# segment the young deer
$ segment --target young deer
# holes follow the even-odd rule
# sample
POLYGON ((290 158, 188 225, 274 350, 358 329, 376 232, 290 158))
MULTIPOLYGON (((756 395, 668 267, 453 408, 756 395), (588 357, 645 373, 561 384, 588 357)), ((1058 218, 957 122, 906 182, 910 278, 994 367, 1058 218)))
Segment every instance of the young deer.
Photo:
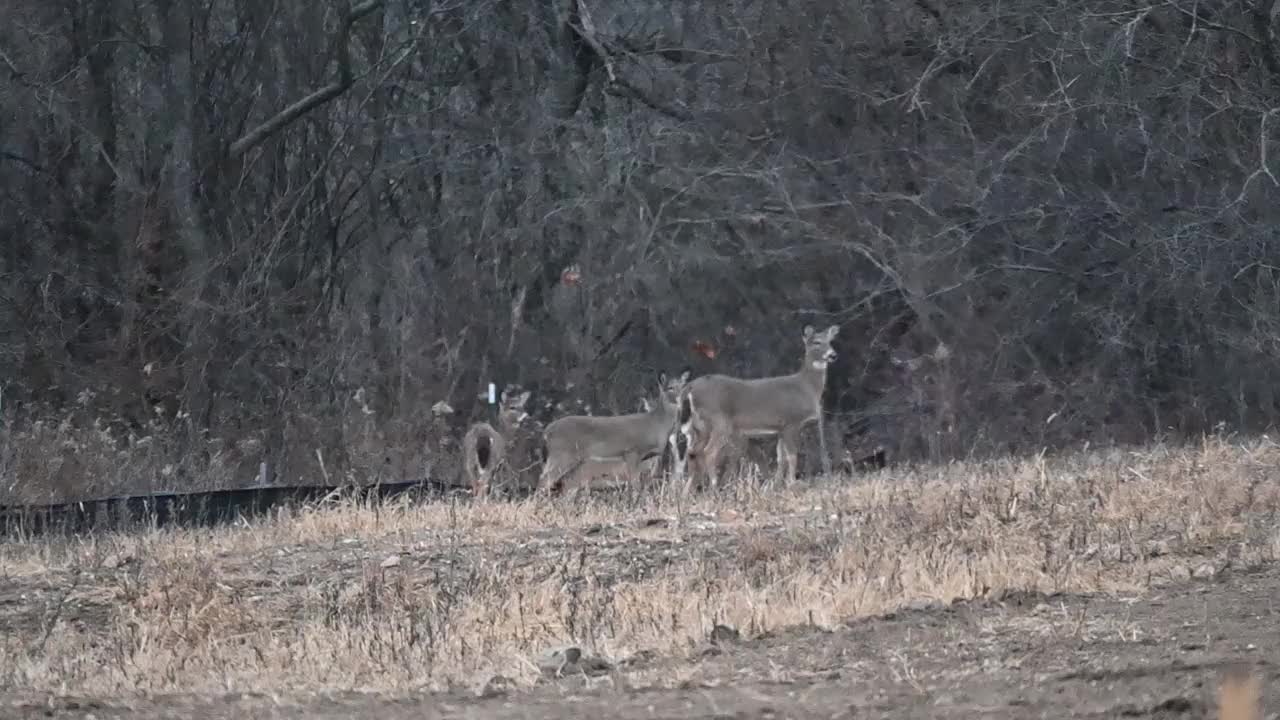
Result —
POLYGON ((785 473, 788 481, 795 480, 800 431, 809 423, 820 419, 822 397, 825 387, 827 366, 837 355, 830 345, 840 329, 833 324, 825 331, 816 333, 810 325, 803 328, 804 364, 800 370, 790 375, 745 379, 719 374, 703 376, 689 383, 681 399, 679 423, 685 461, 680 464, 705 475, 714 489, 718 483, 718 465, 721 454, 729 442, 738 438, 777 438, 777 477, 785 473))
POLYGON ((561 486, 586 487, 595 476, 620 470, 628 483, 635 478, 640 464, 648 458, 662 454, 674 438, 678 413, 678 399, 689 379, 690 371, 686 370, 678 377, 670 380, 664 371, 658 378, 659 390, 657 402, 649 405, 646 412, 615 416, 568 416, 560 418, 548 425, 544 432, 544 464, 538 487, 539 492, 549 492, 561 486))
POLYGON ((495 471, 508 461, 508 444, 514 438, 519 426, 528 416, 524 409, 531 393, 527 391, 514 396, 509 388, 503 392, 498 415, 499 429, 495 429, 490 423, 481 421, 473 424, 465 435, 463 443, 463 467, 466 478, 475 498, 486 497, 495 471))

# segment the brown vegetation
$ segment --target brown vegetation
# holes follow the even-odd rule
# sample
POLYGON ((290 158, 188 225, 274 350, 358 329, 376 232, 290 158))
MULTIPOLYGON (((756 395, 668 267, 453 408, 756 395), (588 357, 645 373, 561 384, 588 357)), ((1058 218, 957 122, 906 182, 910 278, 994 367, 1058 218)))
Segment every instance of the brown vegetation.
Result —
MULTIPOLYGON (((570 642, 618 667, 642 657, 684 657, 698 653, 714 624, 732 626, 748 639, 796 625, 829 628, 894 609, 1028 591, 1127 594, 1268 563, 1280 557, 1274 517, 1280 510, 1280 491, 1268 479, 1280 450, 1267 440, 1240 445, 1214 439, 1197 446, 1085 452, 1068 456, 901 468, 859 479, 836 478, 813 485, 760 488, 744 477, 729 494, 688 497, 660 492, 627 499, 596 497, 582 505, 542 499, 519 502, 315 507, 232 528, 6 542, 0 546, 0 655, 0 687, 105 695, 138 691, 285 691, 477 687, 496 674, 524 686, 541 676, 535 660, 548 647, 570 642)), ((679 679, 645 671, 634 665, 632 682, 663 685, 679 679)))

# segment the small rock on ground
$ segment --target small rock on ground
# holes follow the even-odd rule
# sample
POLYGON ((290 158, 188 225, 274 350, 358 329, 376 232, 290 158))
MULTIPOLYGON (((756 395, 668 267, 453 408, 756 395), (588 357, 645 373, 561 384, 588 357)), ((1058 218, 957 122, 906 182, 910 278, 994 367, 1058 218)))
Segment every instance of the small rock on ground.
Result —
POLYGON ((603 658, 585 655, 579 647, 567 645, 549 649, 538 658, 536 664, 545 677, 562 677, 570 675, 584 674, 588 676, 596 676, 604 674, 612 670, 612 664, 603 658))

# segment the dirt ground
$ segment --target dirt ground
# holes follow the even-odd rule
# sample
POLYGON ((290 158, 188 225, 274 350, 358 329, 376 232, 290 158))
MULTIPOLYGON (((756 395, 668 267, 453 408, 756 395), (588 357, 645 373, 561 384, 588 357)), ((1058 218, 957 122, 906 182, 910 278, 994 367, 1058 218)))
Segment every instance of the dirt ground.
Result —
POLYGON ((702 498, 647 496, 569 502, 423 503, 319 506, 230 527, 114 534, 69 540, 28 538, 0 543, 0 718, 501 718, 1068 718, 1215 718, 1221 677, 1245 669, 1261 679, 1264 717, 1280 718, 1280 618, 1275 607, 1280 593, 1280 447, 1267 443, 1097 454, 940 467, 702 498))
POLYGON ((1094 597, 1021 593, 943 605, 925 605, 880 617, 855 620, 830 630, 799 626, 748 640, 723 639, 679 660, 640 657, 589 677, 584 671, 546 679, 533 688, 502 690, 500 680, 484 690, 469 689, 446 693, 217 695, 170 694, 126 699, 21 695, 0 698, 0 715, 27 718, 388 718, 557 718, 566 717, 657 718, 905 718, 1216 717, 1215 693, 1220 675, 1235 666, 1248 665, 1262 678, 1264 717, 1277 717, 1280 695, 1277 598, 1280 594, 1280 569, 1273 565, 1180 582, 1136 597, 1094 597), (684 678, 675 688, 649 689, 632 684, 636 674, 684 678))
POLYGON ((682 689, 632 689, 626 668, 597 678, 561 677, 530 690, 479 697, 473 693, 407 695, 215 696, 171 695, 124 701, 63 697, 8 697, 0 705, 10 717, 174 718, 515 718, 608 717, 617 718, 883 718, 1214 717, 1217 678, 1233 665, 1252 665, 1263 679, 1265 717, 1275 717, 1280 706, 1276 599, 1280 594, 1280 568, 1245 573, 1229 572, 1211 580, 1193 580, 1141 598, 1110 599, 1018 595, 997 600, 975 601, 859 621, 831 632, 800 628, 749 641, 708 644, 702 659, 671 670, 689 676, 682 689))

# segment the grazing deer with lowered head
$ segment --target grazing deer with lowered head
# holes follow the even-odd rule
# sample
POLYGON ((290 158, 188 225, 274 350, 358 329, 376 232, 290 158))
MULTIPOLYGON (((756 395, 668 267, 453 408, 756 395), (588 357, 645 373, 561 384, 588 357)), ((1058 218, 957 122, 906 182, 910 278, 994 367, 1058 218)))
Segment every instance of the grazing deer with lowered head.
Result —
POLYGON ((645 412, 614 416, 592 416, 578 415, 562 417, 548 425, 544 432, 544 464, 539 483, 539 492, 547 492, 562 486, 584 487, 597 475, 620 471, 628 483, 635 478, 640 464, 648 458, 662 454, 669 445, 674 445, 678 412, 678 399, 689 379, 690 371, 686 370, 678 377, 670 380, 664 371, 658 378, 659 390, 657 402, 647 403, 645 412))
POLYGON ((508 461, 508 445, 515 435, 519 426, 528 416, 524 408, 530 396, 529 390, 514 396, 511 388, 503 391, 498 414, 498 430, 487 422, 475 422, 465 435, 463 443, 463 469, 474 496, 478 498, 486 497, 495 471, 508 461))
POLYGON ((827 368, 837 355, 830 345, 840 329, 833 325, 819 333, 809 326, 803 329, 804 363, 801 369, 789 375, 747 379, 718 374, 702 376, 688 384, 681 398, 680 415, 680 442, 684 447, 685 459, 680 465, 705 475, 714 489, 718 483, 718 464, 722 453, 729 442, 738 438, 777 438, 777 477, 785 473, 788 481, 795 479, 800 431, 809 423, 820 419, 827 368))

